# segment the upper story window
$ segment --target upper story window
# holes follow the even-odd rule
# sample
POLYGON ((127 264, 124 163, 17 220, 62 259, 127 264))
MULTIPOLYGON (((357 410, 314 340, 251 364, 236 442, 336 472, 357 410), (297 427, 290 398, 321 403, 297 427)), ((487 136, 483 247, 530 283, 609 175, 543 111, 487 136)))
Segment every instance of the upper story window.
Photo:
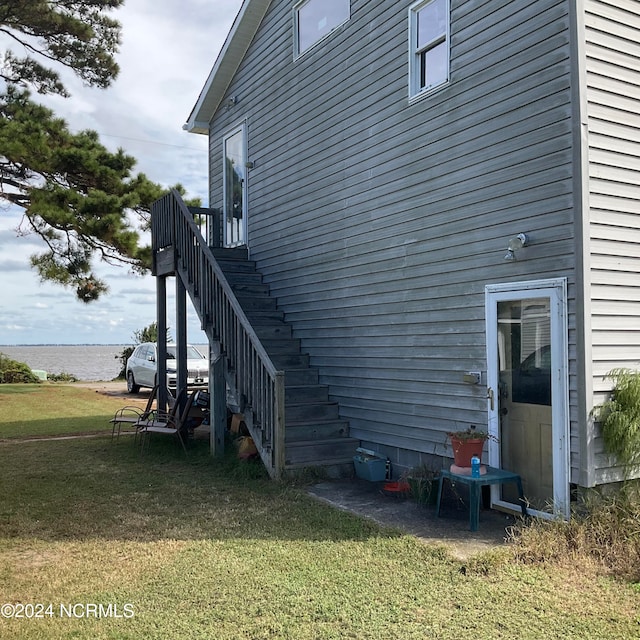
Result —
POLYGON ((350 0, 305 0, 294 7, 295 30, 295 54, 299 56, 340 25, 350 19, 350 0))
POLYGON ((412 5, 409 11, 410 31, 410 84, 409 97, 413 98, 427 93, 433 89, 448 82, 449 76, 449 0, 422 0, 412 5))

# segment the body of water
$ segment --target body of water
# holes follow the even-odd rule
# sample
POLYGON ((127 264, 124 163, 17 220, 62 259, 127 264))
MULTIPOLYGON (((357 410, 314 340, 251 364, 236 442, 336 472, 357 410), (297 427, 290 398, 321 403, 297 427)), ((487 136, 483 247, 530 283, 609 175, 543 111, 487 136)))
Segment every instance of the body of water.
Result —
POLYGON ((69 373, 80 380, 91 381, 106 381, 113 380, 120 372, 121 364, 118 358, 126 345, 45 345, 43 346, 0 346, 0 352, 12 359, 25 363, 32 369, 45 371, 50 374, 69 373))

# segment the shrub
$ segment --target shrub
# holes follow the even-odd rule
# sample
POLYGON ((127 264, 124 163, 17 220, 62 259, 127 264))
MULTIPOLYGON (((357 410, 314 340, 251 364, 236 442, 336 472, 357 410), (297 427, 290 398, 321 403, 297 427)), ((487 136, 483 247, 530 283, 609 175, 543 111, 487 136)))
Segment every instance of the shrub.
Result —
POLYGON ((63 372, 56 374, 48 374, 47 379, 52 382, 77 382, 78 378, 72 374, 63 372))
POLYGON ((615 369, 608 373, 606 377, 613 381, 614 387, 610 400, 595 408, 593 412, 596 419, 601 422, 602 432, 606 450, 616 456, 618 462, 624 466, 627 478, 640 468, 640 372, 626 369, 615 369))
POLYGON ((40 382, 37 376, 33 373, 28 365, 11 359, 0 352, 0 383, 36 383, 40 382))

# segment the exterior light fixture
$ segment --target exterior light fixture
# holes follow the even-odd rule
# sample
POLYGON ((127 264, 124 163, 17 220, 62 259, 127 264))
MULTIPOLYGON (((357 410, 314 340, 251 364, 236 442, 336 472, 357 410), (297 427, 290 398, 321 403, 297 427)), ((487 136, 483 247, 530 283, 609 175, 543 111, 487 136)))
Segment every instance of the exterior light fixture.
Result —
POLYGON ((516 261, 515 251, 521 249, 527 245, 528 241, 527 235, 523 233, 519 233, 518 235, 510 239, 509 242, 507 251, 504 257, 504 261, 516 261))

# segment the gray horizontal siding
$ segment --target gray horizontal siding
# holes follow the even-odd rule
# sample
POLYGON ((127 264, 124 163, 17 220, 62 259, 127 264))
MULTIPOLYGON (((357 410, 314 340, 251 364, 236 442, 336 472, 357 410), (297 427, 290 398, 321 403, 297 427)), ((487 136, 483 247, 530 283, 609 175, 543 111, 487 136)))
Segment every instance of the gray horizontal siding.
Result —
MULTIPOLYGON (((237 107, 217 113, 211 131, 211 206, 221 206, 221 136, 233 124, 246 117, 249 134, 249 158, 256 164, 249 174, 249 247, 286 314, 350 423, 353 435, 366 441, 428 453, 445 453, 445 431, 470 424, 486 425, 486 387, 463 384, 465 370, 486 370, 484 287, 488 283, 568 276, 571 306, 575 299, 569 42, 566 6, 553 0, 514 4, 511 0, 452 1, 451 80, 447 87, 416 103, 408 104, 407 30, 408 1, 352 0, 352 19, 297 61, 293 61, 291 3, 274 0, 228 92, 239 97, 237 107), (503 261, 509 238, 521 231, 530 234, 531 244, 514 264, 503 261)), ((575 354, 575 315, 570 316, 571 352, 575 354)))

